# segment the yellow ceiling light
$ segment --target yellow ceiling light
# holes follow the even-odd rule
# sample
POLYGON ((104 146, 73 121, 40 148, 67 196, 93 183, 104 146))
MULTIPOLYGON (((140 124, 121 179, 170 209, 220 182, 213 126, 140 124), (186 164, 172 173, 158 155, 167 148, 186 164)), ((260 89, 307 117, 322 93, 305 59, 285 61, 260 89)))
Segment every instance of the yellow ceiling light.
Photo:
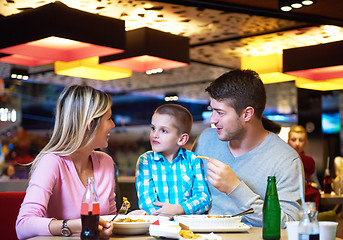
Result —
POLYGON ((304 88, 309 89, 320 91, 328 91, 339 90, 343 89, 343 78, 339 78, 326 80, 317 81, 303 78, 300 78, 295 81, 295 83, 296 87, 300 88, 304 88))
POLYGON ((256 71, 259 75, 264 84, 267 84, 281 82, 292 81, 296 79, 296 77, 292 76, 282 73, 282 54, 269 54, 271 55, 253 56, 247 56, 241 58, 241 69, 250 69, 256 71))
POLYGON ((93 57, 69 62, 55 61, 55 74, 84 78, 100 80, 111 80, 130 77, 132 75, 132 71, 129 69, 120 68, 102 65, 99 64, 99 57, 93 57))

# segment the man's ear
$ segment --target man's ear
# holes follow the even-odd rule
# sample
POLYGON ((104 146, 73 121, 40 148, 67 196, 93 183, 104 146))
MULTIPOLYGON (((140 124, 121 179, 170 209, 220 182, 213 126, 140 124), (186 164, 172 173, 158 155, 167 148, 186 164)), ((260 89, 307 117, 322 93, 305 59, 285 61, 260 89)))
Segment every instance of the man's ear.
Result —
POLYGON ((246 107, 242 112, 242 117, 244 121, 248 121, 253 117, 254 113, 254 108, 250 106, 246 107))
POLYGON ((93 123, 94 125, 94 119, 93 119, 88 123, 87 128, 89 132, 92 128, 93 123))
POLYGON ((188 141, 189 139, 189 135, 186 133, 182 133, 184 134, 180 134, 182 135, 180 136, 177 144, 180 146, 181 146, 185 145, 188 141))

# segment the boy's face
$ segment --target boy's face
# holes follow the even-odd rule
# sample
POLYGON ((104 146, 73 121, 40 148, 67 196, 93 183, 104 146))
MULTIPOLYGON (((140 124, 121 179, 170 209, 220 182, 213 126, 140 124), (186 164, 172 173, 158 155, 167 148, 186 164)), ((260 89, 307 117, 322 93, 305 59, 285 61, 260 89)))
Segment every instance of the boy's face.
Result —
POLYGON ((174 125, 176 121, 174 117, 167 114, 161 114, 157 113, 153 115, 151 123, 150 139, 151 147, 154 152, 159 152, 167 158, 167 156, 174 155, 177 150, 178 150, 180 146, 178 144, 180 137, 180 133, 179 135, 178 130, 174 125))

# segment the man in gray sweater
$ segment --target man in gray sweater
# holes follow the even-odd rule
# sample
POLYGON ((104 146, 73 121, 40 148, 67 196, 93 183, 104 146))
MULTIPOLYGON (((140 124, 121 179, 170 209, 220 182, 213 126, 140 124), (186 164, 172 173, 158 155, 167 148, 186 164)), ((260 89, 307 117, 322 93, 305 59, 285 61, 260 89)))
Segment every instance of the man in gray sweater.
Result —
POLYGON ((213 111, 209 122, 217 128, 206 129, 199 137, 195 146, 197 155, 208 156, 209 160, 203 159, 212 199, 212 205, 208 214, 235 214, 250 208, 254 208, 254 214, 244 216, 242 221, 253 226, 261 227, 263 220, 262 212, 268 176, 275 176, 281 209, 281 226, 285 228, 285 222, 299 220, 300 206, 299 174, 303 172, 301 161, 297 152, 275 134, 264 129, 261 119, 266 103, 266 96, 263 84, 258 74, 251 70, 235 70, 224 74, 210 84, 206 89, 210 96, 210 104, 213 111))

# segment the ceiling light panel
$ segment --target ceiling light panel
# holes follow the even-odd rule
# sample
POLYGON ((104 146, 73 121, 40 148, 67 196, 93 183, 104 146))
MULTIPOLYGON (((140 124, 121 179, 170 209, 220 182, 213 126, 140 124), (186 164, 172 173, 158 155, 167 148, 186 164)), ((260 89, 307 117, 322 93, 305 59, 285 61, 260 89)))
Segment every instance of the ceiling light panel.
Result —
POLYGON ((101 56, 123 52, 125 45, 125 22, 117 19, 97 15, 71 8, 60 2, 55 2, 22 12, 5 17, 0 18, 0 28, 5 34, 0 34, 0 53, 12 55, 16 54, 29 57, 52 61, 71 61, 96 56, 101 56))
MULTIPOLYGON (((174 34, 190 37, 190 43, 194 44, 241 36, 242 34, 246 35, 250 35, 262 32, 269 32, 278 30, 284 28, 294 27, 304 25, 304 23, 290 20, 259 16, 201 8, 151 1, 143 1, 127 0, 106 2, 104 1, 78 1, 62 0, 60 1, 72 8, 76 8, 84 11, 109 17, 125 20, 125 24, 126 30, 130 30, 143 27, 147 27, 174 34)), ((0 7, 0 14, 7 16, 11 14, 21 12, 17 9, 23 9, 34 8, 44 5, 47 1, 24 0, 26 1, 16 1, 12 4, 8 3, 0 7)))

